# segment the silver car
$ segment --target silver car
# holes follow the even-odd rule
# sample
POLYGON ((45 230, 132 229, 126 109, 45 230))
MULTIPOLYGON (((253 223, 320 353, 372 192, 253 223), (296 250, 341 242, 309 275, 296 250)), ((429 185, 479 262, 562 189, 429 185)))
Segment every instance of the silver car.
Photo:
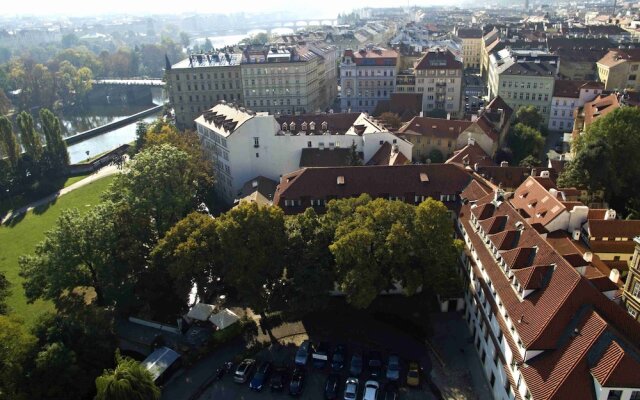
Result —
POLYGON ((365 383, 365 389, 362 400, 377 400, 378 395, 378 391, 380 386, 378 382, 373 380, 370 380, 365 383))
POLYGON ((344 394, 343 399, 346 400, 355 400, 357 396, 359 382, 357 378, 356 378, 351 377, 346 379, 344 394))
POLYGON ((255 368, 256 361, 252 359, 244 359, 238 366, 234 374, 234 381, 237 383, 244 383, 248 381, 255 368))
POLYGON ((399 380, 400 376, 400 360, 398 355, 393 354, 389 356, 387 365, 386 378, 391 381, 395 381, 399 380))

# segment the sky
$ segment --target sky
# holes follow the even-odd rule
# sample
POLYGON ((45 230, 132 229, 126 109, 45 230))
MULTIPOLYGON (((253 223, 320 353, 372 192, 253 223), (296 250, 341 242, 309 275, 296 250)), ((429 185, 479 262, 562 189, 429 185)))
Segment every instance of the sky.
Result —
MULTIPOLYGON (((274 0, 270 1, 244 0, 225 1, 221 0, 193 1, 182 2, 162 0, 59 0, 55 1, 47 0, 27 0, 19 1, 5 0, 0 12, 3 16, 24 15, 36 15, 43 16, 50 15, 83 16, 101 14, 174 14, 195 12, 210 13, 256 12, 282 10, 309 10, 311 6, 324 15, 332 15, 355 8, 371 7, 405 6, 410 3, 396 0, 323 0, 319 2, 311 2, 303 0, 274 0)), ((422 5, 451 4, 451 1, 441 0, 410 0, 411 5, 422 5)))

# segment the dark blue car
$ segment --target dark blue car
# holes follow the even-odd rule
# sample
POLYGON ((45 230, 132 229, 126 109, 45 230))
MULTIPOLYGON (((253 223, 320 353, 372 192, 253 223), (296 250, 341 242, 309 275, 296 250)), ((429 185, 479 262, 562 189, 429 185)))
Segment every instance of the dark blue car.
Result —
POLYGON ((259 366, 256 371, 256 372, 251 380, 249 385, 250 389, 257 391, 261 391, 267 382, 272 369, 271 363, 267 361, 263 361, 259 366))

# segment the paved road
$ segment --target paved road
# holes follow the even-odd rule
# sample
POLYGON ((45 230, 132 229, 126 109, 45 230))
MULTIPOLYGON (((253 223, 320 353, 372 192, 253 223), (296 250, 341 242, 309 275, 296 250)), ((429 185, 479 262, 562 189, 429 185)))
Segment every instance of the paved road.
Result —
POLYGON ((43 198, 13 211, 2 218, 1 223, 3 224, 10 220, 35 208, 45 205, 70 192, 93 182, 99 179, 118 173, 120 171, 115 165, 109 165, 104 167, 91 175, 69 186, 43 198))

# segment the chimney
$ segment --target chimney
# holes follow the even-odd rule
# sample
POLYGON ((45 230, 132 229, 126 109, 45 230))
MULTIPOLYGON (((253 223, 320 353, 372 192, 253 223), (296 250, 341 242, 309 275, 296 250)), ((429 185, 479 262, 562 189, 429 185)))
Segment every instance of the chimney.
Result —
POLYGON ((588 263, 590 263, 592 261, 593 257, 593 253, 591 252, 585 252, 583 255, 583 260, 588 263))
POLYGON ((509 165, 508 161, 503 161, 500 163, 500 167, 508 167, 509 165))
POLYGON ((549 178, 550 174, 548 170, 545 170, 540 172, 540 177, 545 178, 549 178))
POLYGON ((608 209, 605 213, 604 220, 615 220, 617 215, 615 210, 613 209, 608 209))
POLYGON ((337 184, 340 185, 344 185, 345 183, 345 177, 343 176, 338 176, 337 179, 337 184))
POLYGON ((609 277, 609 279, 613 282, 617 284, 619 282, 620 276, 620 272, 619 270, 614 268, 614 269, 611 270, 609 277))
POLYGON ((471 146, 475 145, 475 139, 471 137, 469 137, 468 140, 468 145, 472 145, 471 146))
POLYGON ((257 188, 258 186, 258 182, 259 181, 255 180, 253 181, 252 182, 252 188, 257 188))

